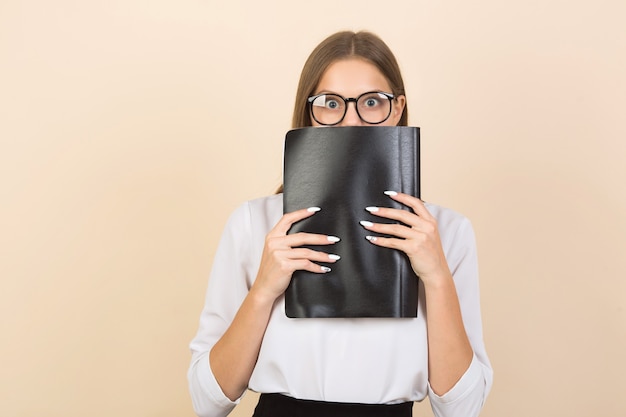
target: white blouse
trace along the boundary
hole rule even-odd
[[[393,403],[423,400],[427,394],[436,417],[478,416],[492,384],[492,370],[484,347],[480,310],[477,261],[474,234],[469,220],[451,210],[427,203],[426,208],[437,219],[442,244],[458,292],[464,325],[474,352],[473,360],[463,376],[449,392],[439,397],[430,388],[428,382],[428,356],[424,289],[420,286],[417,318],[290,319],[285,314],[283,296],[275,303],[254,370],[249,382],[249,389],[262,393],[282,393],[296,398],[336,402],[369,403]],[[191,344],[192,358],[188,374],[190,389],[195,411],[201,417],[225,417],[238,402],[232,402],[223,394],[209,366],[208,352],[227,329],[256,277],[266,235],[282,216],[282,193],[250,201],[237,208],[228,220],[215,256],[198,332]]]

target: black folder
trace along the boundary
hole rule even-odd
[[[332,270],[327,273],[318,274],[300,270],[295,272],[285,294],[286,316],[294,318],[375,317],[417,317],[418,279],[411,267],[408,257],[401,251],[377,246],[366,240],[366,236],[374,234],[358,224],[361,219],[379,223],[388,223],[392,221],[371,214],[364,209],[369,206],[390,207],[411,210],[383,194],[387,189],[420,197],[420,174],[419,127],[351,126],[346,127],[310,127],[291,130],[286,135],[284,147],[284,192],[283,201],[285,213],[317,205],[323,210],[293,225],[288,233],[307,232],[338,236],[342,240],[334,245],[313,247],[317,250],[340,255],[341,259],[333,264],[327,264]]]

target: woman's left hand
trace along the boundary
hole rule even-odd
[[[428,211],[421,200],[407,194],[391,192],[385,192],[390,198],[412,209],[413,213],[406,210],[380,207],[366,207],[367,211],[374,215],[404,223],[402,224],[387,224],[362,221],[361,225],[368,230],[380,234],[389,235],[394,237],[368,236],[368,240],[375,245],[401,250],[409,257],[413,269],[423,282],[425,286],[436,283],[437,277],[449,276],[449,270],[442,246],[436,220]]]

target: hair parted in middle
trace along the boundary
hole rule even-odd
[[[384,41],[374,34],[367,31],[342,31],[329,36],[316,47],[305,62],[298,85],[292,121],[292,128],[308,127],[312,125],[308,107],[307,98],[313,94],[326,70],[333,63],[340,60],[354,58],[362,59],[375,65],[388,82],[394,96],[405,95],[404,84],[396,58]],[[398,125],[405,127],[408,123],[408,110],[406,104]]]

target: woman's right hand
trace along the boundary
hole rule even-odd
[[[317,206],[312,208],[298,210],[284,215],[267,235],[258,273],[251,290],[264,297],[268,301],[274,302],[285,291],[289,284],[293,273],[297,270],[304,270],[315,273],[327,273],[330,269],[314,262],[334,263],[340,258],[336,255],[301,247],[305,245],[331,245],[339,241],[338,237],[301,232],[290,235],[286,234],[293,224],[313,215],[320,210]]]

